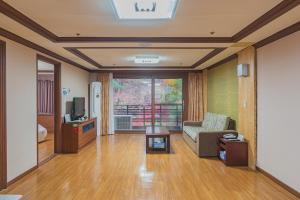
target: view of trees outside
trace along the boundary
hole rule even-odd
[[[114,105],[151,105],[151,79],[113,79],[114,97]]]
[[[155,79],[155,103],[166,104],[166,103],[177,104],[182,104],[182,79]]]
[[[165,126],[169,128],[170,129],[174,129],[176,130],[181,129],[182,125],[182,79],[155,79],[155,125],[158,126]]]
[[[113,79],[114,103],[114,111],[115,115],[128,115],[132,116],[132,125],[133,129],[145,129],[146,126],[150,126],[152,121],[151,98],[151,79]],[[155,125],[160,126],[166,126],[171,129],[181,129],[182,125],[182,79],[155,79]]]

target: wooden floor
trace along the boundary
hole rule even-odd
[[[39,163],[41,163],[46,160],[50,158],[50,157],[54,155],[54,133],[48,133],[46,138],[45,141],[42,142],[38,144],[38,159]]]
[[[171,145],[173,154],[146,155],[144,145],[145,142],[144,135],[120,135],[101,137],[100,141],[94,142],[84,148],[79,154],[67,155],[59,155],[41,167],[14,184],[2,193],[23,194],[25,199],[32,199],[41,200],[50,199],[57,200],[61,199],[66,200],[72,199],[81,200],[157,200],[233,200],[237,199],[242,200],[252,199],[260,200],[288,200],[297,198],[286,191],[266,177],[262,174],[245,169],[225,167],[220,161],[212,159],[200,159],[189,149],[182,139],[181,135],[172,135]]]

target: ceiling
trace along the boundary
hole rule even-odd
[[[143,69],[161,69],[192,70],[205,68],[293,24],[300,21],[300,10],[299,1],[282,0],[253,0],[249,1],[231,0],[222,1],[218,0],[179,0],[175,17],[169,20],[119,20],[116,16],[111,0],[91,0],[87,1],[77,0],[45,0],[41,1],[31,0],[6,0],[0,2],[0,24],[2,29],[19,36],[44,48],[80,66],[92,70]],[[162,61],[156,65],[141,66],[134,64],[132,57],[138,55],[150,55],[159,55]]]

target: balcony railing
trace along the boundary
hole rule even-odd
[[[131,121],[127,121],[124,123],[132,123],[127,125],[132,130],[143,130],[148,126],[152,126],[152,110],[151,105],[114,105],[114,113],[115,117],[122,116],[126,116],[130,117]],[[155,104],[155,126],[164,126],[171,130],[182,130],[182,118],[183,108],[182,104]],[[115,126],[116,130],[119,129]]]

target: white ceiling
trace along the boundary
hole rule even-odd
[[[81,36],[116,37],[177,37],[203,37],[210,36],[210,31],[215,31],[215,37],[230,37],[239,31],[247,25],[279,3],[282,0],[250,0],[252,1],[230,0],[223,1],[217,0],[180,0],[177,9],[174,19],[170,20],[119,20],[116,15],[111,0],[90,0],[86,1],[78,0],[44,0],[40,1],[34,0],[5,0],[9,4],[49,30],[59,36],[75,36],[79,32]]]
[[[155,21],[129,21],[117,19],[111,4],[110,0],[91,0],[87,1],[77,0],[45,0],[41,1],[31,0],[4,0],[9,4],[42,26],[58,36],[75,36],[78,32],[81,36],[106,37],[231,37],[282,1],[278,0],[249,0],[245,1],[237,0],[228,0],[224,1],[216,0],[179,0],[177,11],[175,18],[170,20]],[[227,49],[198,66],[198,69],[202,69],[211,65],[239,51],[244,48],[265,38],[299,21],[300,19],[300,5],[287,12],[240,41],[241,43],[159,43],[117,42],[82,42],[54,43],[12,19],[0,13],[0,26],[5,29],[46,48],[60,55],[91,69],[98,69],[97,67],[63,48],[66,47],[181,47],[204,47],[215,48],[224,47]],[[118,69],[117,66],[133,66],[126,58],[135,55],[149,53],[168,58],[158,66],[164,69],[170,66],[189,66],[206,56],[213,49],[153,49],[149,50],[141,49],[90,49],[77,49],[93,60],[104,66],[110,66],[117,65],[112,69]],[[212,36],[209,34],[212,30],[216,33]],[[137,66],[136,69],[142,69]]]
[[[172,66],[190,66],[197,62],[201,58],[208,54],[213,49],[78,49],[83,53],[91,58],[94,58],[94,60],[104,66],[138,66],[134,61],[135,56],[145,56],[150,55],[159,56],[160,60],[159,64],[149,65],[147,66],[161,66],[165,67]]]

